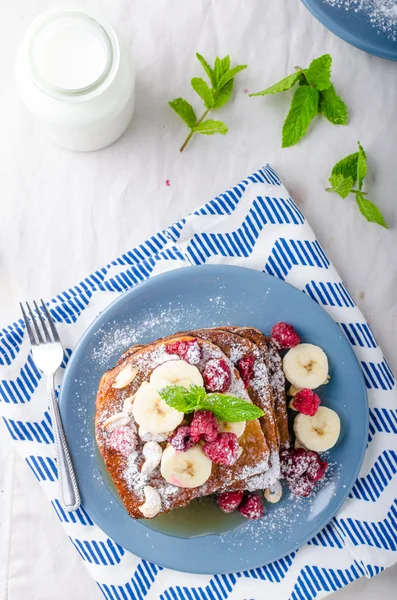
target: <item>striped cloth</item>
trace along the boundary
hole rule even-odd
[[[271,167],[266,166],[193,213],[110,263],[50,301],[49,307],[66,347],[63,369],[82,333],[95,316],[120,294],[158,273],[190,264],[225,263],[258,269],[291,283],[322,305],[339,324],[353,348],[362,367],[370,401],[370,426],[368,447],[361,472],[348,499],[339,513],[320,533],[298,551],[261,568],[242,573],[218,576],[198,576],[170,571],[135,557],[105,535],[94,523],[83,507],[71,515],[64,512],[57,498],[57,472],[52,431],[43,378],[32,360],[28,341],[22,321],[5,328],[0,332],[0,411],[5,427],[48,496],[71,541],[92,574],[104,596],[107,600],[148,599],[213,600],[276,597],[281,600],[321,598],[362,576],[372,577],[397,560],[397,411],[395,379],[369,327],[315,237],[312,230]]]

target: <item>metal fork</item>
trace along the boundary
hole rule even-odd
[[[51,316],[42,299],[40,309],[34,300],[34,304],[38,318],[35,317],[28,303],[26,301],[26,312],[21,302],[20,306],[32,348],[32,356],[37,367],[43,372],[46,377],[55,442],[58,470],[58,474],[60,501],[64,509],[69,512],[76,510],[80,505],[80,496],[68,447],[63,427],[58,403],[55,392],[55,374],[62,362],[64,354],[63,348]]]

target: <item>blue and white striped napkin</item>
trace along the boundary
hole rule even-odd
[[[276,597],[280,600],[320,598],[362,576],[372,577],[397,560],[397,403],[396,382],[370,329],[315,237],[310,227],[273,170],[268,165],[209,202],[205,206],[116,259],[75,286],[51,300],[50,309],[66,348],[65,364],[83,332],[98,313],[120,294],[158,273],[190,264],[221,263],[240,265],[263,271],[289,282],[321,304],[339,324],[352,346],[362,367],[369,395],[370,409],[370,431],[368,447],[361,472],[350,496],[337,516],[312,540],[296,552],[267,566],[243,573],[218,576],[197,576],[167,570],[137,558],[110,539],[96,526],[83,507],[73,514],[65,514],[57,498],[57,471],[52,431],[43,378],[32,361],[29,343],[21,320],[0,332],[0,413],[6,428],[46,493],[73,544],[107,599],[213,600]]]

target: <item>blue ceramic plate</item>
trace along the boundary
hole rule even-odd
[[[359,472],[367,442],[368,412],[366,391],[360,367],[350,346],[339,328],[323,309],[303,293],[282,281],[257,271],[238,267],[205,265],[175,270],[155,277],[119,297],[89,327],[75,350],[67,367],[60,397],[61,411],[84,505],[97,524],[114,540],[140,557],[164,566],[183,571],[211,574],[246,570],[266,564],[295,550],[322,529],[336,513],[346,498]],[[286,492],[278,505],[268,505],[268,512],[262,520],[249,522],[239,515],[223,515],[211,501],[193,503],[193,508],[183,509],[149,522],[136,521],[129,517],[108,477],[96,447],[94,437],[95,396],[99,381],[103,373],[115,364],[123,350],[134,343],[149,342],[177,331],[226,324],[250,325],[269,333],[273,324],[279,320],[289,322],[297,329],[303,340],[319,345],[326,351],[330,364],[330,383],[320,389],[324,404],[335,409],[341,417],[342,429],[339,441],[329,454],[330,467],[328,475],[310,499],[297,499]]]
[[[335,34],[347,42],[369,53],[388,59],[397,60],[397,20],[394,16],[394,23],[383,19],[379,12],[371,15],[377,4],[376,0],[367,0],[361,3],[357,1],[357,11],[352,6],[347,10],[345,4],[342,0],[336,0],[335,5],[331,5],[324,0],[302,0],[303,3],[322,24]],[[388,0],[390,10],[397,9],[392,0]]]

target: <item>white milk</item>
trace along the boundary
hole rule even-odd
[[[80,8],[68,7],[58,7],[44,12],[30,26],[19,50],[16,65],[16,78],[24,102],[56,143],[69,149],[81,151],[95,150],[109,145],[124,133],[132,117],[135,92],[134,74],[130,56],[124,44],[111,26],[101,18]]]

